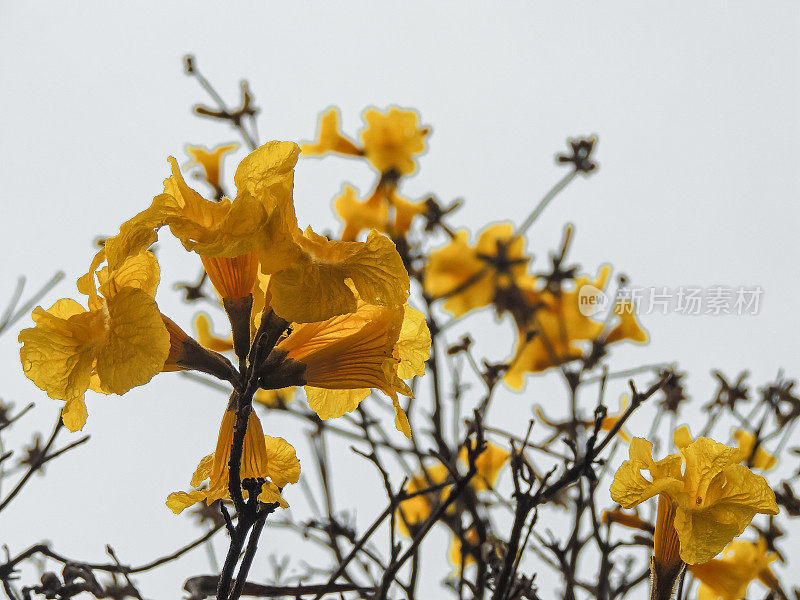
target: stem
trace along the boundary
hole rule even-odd
[[[514,237],[519,237],[525,234],[526,232],[541,214],[552,200],[574,179],[579,170],[574,169],[555,184],[539,202],[517,231]]]

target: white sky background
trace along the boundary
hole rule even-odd
[[[759,315],[736,317],[650,315],[642,318],[652,337],[648,347],[618,347],[610,364],[616,369],[676,360],[689,374],[689,391],[699,405],[715,388],[708,371],[718,367],[731,376],[748,367],[753,388],[774,377],[779,368],[798,376],[797,252],[800,65],[797,42],[800,8],[795,2],[674,2],[644,7],[642,2],[508,3],[309,3],[304,10],[285,3],[233,2],[224,11],[209,3],[0,2],[0,244],[0,306],[24,273],[31,292],[59,268],[68,275],[43,304],[76,294],[73,281],[88,268],[94,237],[114,233],[121,221],[147,206],[168,173],[167,155],[181,157],[186,141],[209,146],[238,138],[233,130],[192,116],[189,107],[208,98],[182,70],[182,55],[194,52],[202,71],[232,105],[238,100],[238,80],[248,78],[262,112],[259,118],[261,140],[314,138],[318,112],[332,104],[340,106],[345,132],[356,133],[364,106],[416,107],[433,130],[419,173],[404,183],[403,192],[414,198],[432,192],[445,201],[463,196],[467,203],[452,221],[473,229],[498,218],[520,221],[564,171],[552,162],[568,136],[599,134],[597,175],[576,180],[548,209],[529,234],[537,270],[546,268],[547,252],[557,245],[566,220],[577,226],[571,257],[589,271],[608,261],[643,286],[759,285],[765,290]],[[105,543],[113,544],[123,562],[139,563],[170,551],[199,534],[190,517],[175,517],[163,504],[169,492],[185,488],[198,460],[213,449],[225,398],[169,373],[121,398],[88,394],[90,443],[49,465],[2,516],[0,538],[15,553],[44,538],[67,556],[105,561]],[[363,164],[329,158],[299,161],[295,197],[300,225],[337,230],[329,201],[346,180],[365,192],[374,180]],[[1,397],[37,407],[15,431],[50,430],[59,408],[21,374],[15,331],[0,337]],[[335,456],[339,509],[356,507],[362,530],[382,508],[382,488],[370,465],[341,446]],[[493,417],[523,431],[535,401],[557,416],[563,392],[554,378],[532,379],[523,397],[501,392],[492,410]],[[183,306],[171,283],[194,278],[200,262],[171,243],[161,243],[162,277],[159,305],[187,326],[193,311]],[[175,598],[186,576],[211,571],[201,550],[142,579],[145,597]],[[317,560],[299,538],[267,531],[251,576],[270,576],[269,551]],[[490,340],[487,315],[469,324],[483,353],[495,360],[508,355],[511,338]],[[308,477],[315,474],[302,435],[280,418],[264,419],[265,432],[294,441]],[[300,520],[310,515],[298,487],[286,494]],[[436,594],[442,569],[424,575],[424,598]],[[435,561],[446,552],[447,537],[441,532],[426,554]],[[649,415],[643,410],[629,429],[644,435]],[[538,580],[545,595],[558,583],[543,573]],[[610,407],[626,385],[620,380],[611,388]]]

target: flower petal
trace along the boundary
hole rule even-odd
[[[296,456],[295,449],[285,439],[278,437],[265,436],[265,441],[267,456],[267,473],[272,482],[277,486],[281,488],[290,483],[297,483],[299,479],[301,468],[300,463]]]
[[[305,389],[308,403],[321,419],[337,418],[348,412],[355,410],[358,406],[370,394],[370,389],[323,389],[310,386],[306,386]]]
[[[118,394],[124,393],[133,387],[146,383],[163,368],[170,349],[170,338],[155,301],[145,292],[139,289],[126,287],[108,301],[108,334],[99,352],[96,368],[103,389]]]

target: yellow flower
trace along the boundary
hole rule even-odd
[[[281,489],[289,483],[295,483],[299,480],[300,466],[293,447],[281,438],[274,438],[264,435],[258,417],[251,411],[248,421],[241,462],[241,479],[250,478],[270,478],[264,482],[258,500],[265,503],[276,503],[285,508],[289,505],[281,496]],[[207,487],[186,492],[175,492],[169,495],[166,504],[176,515],[195,503],[203,501],[210,504],[219,499],[230,500],[229,489],[229,461],[236,417],[235,410],[228,408],[223,417],[215,452],[202,459],[191,479],[191,487],[198,488],[208,479]],[[247,492],[243,490],[243,496],[247,498]]]
[[[737,442],[738,446],[742,453],[745,462],[752,461],[752,468],[768,471],[775,467],[777,463],[777,457],[771,454],[759,445],[754,454],[753,451],[756,439],[755,436],[743,430],[739,429],[734,432],[733,436]]]
[[[362,148],[358,147],[355,143],[340,132],[338,110],[333,108],[321,116],[319,129],[318,142],[311,144],[303,144],[302,153],[310,155],[323,154],[329,152],[353,156],[365,156],[380,173],[396,177],[411,174],[416,168],[413,156],[425,151],[425,137],[429,132],[429,128],[418,126],[418,115],[415,111],[393,108],[384,113],[374,109],[365,110],[363,117],[367,126],[361,131]]]
[[[79,280],[79,290],[89,295],[88,310],[74,300],[62,299],[47,310],[37,307],[31,315],[36,326],[20,331],[19,340],[23,345],[19,353],[25,375],[52,398],[66,401],[61,415],[65,424],[72,432],[82,428],[88,418],[83,395],[90,386],[104,393],[122,394],[134,387],[144,384],[163,368],[170,349],[170,337],[154,299],[159,277],[158,263],[150,251],[129,257],[115,268],[106,267]],[[95,274],[100,285],[98,290],[93,280]]]
[[[609,266],[602,266],[594,280],[583,277],[575,279],[575,289],[554,294],[547,289],[539,291],[534,288],[536,282],[523,283],[522,292],[526,299],[528,305],[536,308],[527,322],[517,322],[519,333],[517,348],[510,367],[505,375],[506,384],[515,389],[522,389],[525,373],[538,372],[584,356],[579,342],[589,342],[598,338],[604,329],[602,324],[581,313],[579,301],[580,289],[585,285],[591,285],[602,291],[610,273]]]
[[[471,552],[467,553],[466,556],[462,555],[462,543],[458,536],[453,535],[448,553],[448,558],[450,562],[456,569],[457,573],[461,571],[462,566],[465,567],[476,562]],[[479,541],[477,532],[473,527],[464,532],[464,536],[469,545],[476,549]]]
[[[625,508],[631,508],[648,499],[660,494],[659,507],[669,505],[674,512],[674,527],[680,543],[680,558],[687,564],[705,563],[720,552],[731,540],[742,532],[756,514],[777,514],[778,510],[774,494],[764,478],[753,473],[741,464],[742,454],[740,450],[728,447],[707,438],[700,438],[690,443],[682,433],[676,440],[681,455],[670,455],[656,463],[652,458],[652,443],[642,438],[633,438],[630,447],[630,459],[621,465],[611,486],[611,497]],[[650,472],[650,480],[643,476],[642,471]]]
[[[204,313],[199,313],[195,319],[195,329],[197,336],[197,341],[204,347],[217,352],[224,352],[233,350],[233,342],[231,338],[222,338],[215,335],[212,331],[211,324],[208,318]]]
[[[322,321],[331,317],[354,312],[357,307],[357,297],[372,304],[389,307],[402,306],[408,296],[409,280],[407,272],[393,241],[372,230],[365,242],[346,242],[332,241],[316,234],[309,228],[301,235],[294,236],[291,260],[266,254],[261,257],[262,272],[271,274],[269,289],[271,296],[270,303],[277,315],[289,321],[308,323]],[[352,282],[355,292],[347,283]]]
[[[614,312],[618,318],[619,322],[609,333],[605,339],[605,343],[609,344],[627,340],[637,343],[645,343],[649,340],[647,333],[637,321],[633,304],[629,301],[619,301]]]
[[[334,208],[345,226],[341,236],[341,241],[351,241],[356,240],[362,231],[373,229],[385,233],[394,238],[407,234],[410,229],[413,218],[426,210],[425,202],[414,203],[398,195],[395,182],[379,183],[372,195],[364,201],[357,200],[356,189],[346,185],[341,195],[334,200]]]
[[[397,394],[412,396],[411,390],[402,379],[424,374],[424,364],[429,355],[430,335],[424,315],[406,305],[396,308],[382,307],[361,303],[355,312],[330,318],[325,321],[295,325],[290,335],[278,343],[268,362],[274,361],[275,367],[261,382],[264,389],[277,389],[291,385],[306,385],[306,394],[310,407],[323,419],[335,418],[354,410],[369,394],[371,388],[379,389],[391,397],[394,405],[396,427],[408,437],[412,435],[407,418],[398,401]]]
[[[477,491],[481,491],[488,490],[494,487],[501,469],[507,461],[510,455],[508,451],[495,445],[488,441],[484,450],[478,456],[475,461],[476,470],[476,474],[470,482],[470,486]],[[468,463],[468,450],[464,446],[459,453],[458,457],[466,466]]]
[[[375,229],[384,232],[389,218],[389,208],[382,195],[377,190],[366,201],[358,201],[356,191],[353,187],[345,185],[342,194],[334,200],[334,209],[345,225],[341,237],[341,241],[353,241],[357,239],[360,232],[364,230]]]
[[[362,150],[358,148],[352,140],[341,134],[339,127],[339,112],[337,108],[332,108],[320,117],[318,140],[315,144],[301,144],[301,150],[303,154],[312,155],[316,155],[331,152],[348,155],[358,156],[362,155]]]
[[[630,513],[626,513],[619,510],[604,510],[601,515],[601,521],[605,524],[616,523],[621,525],[627,527],[644,531],[653,532],[654,528],[652,524],[646,521],[639,516],[638,512]]]
[[[732,541],[723,552],[723,558],[711,560],[705,563],[689,566],[689,571],[701,582],[698,592],[698,600],[739,600],[746,598],[749,585],[753,580],[758,579],[771,590],[779,590],[778,581],[768,565],[778,557],[773,553],[768,553],[764,539],[760,538],[757,542],[745,541]]]
[[[402,534],[411,537],[409,528],[425,521],[430,515],[434,505],[438,504],[443,496],[447,495],[446,487],[436,491],[418,495],[400,502],[396,515],[397,530]],[[406,493],[412,494],[444,482],[449,478],[449,472],[443,464],[438,463],[431,467],[425,468],[423,472],[410,478],[404,489]]]
[[[408,296],[409,279],[401,259],[392,241],[372,231],[366,242],[332,242],[308,229],[304,233],[298,227],[292,199],[293,178],[298,149],[295,144],[287,142],[269,142],[248,155],[238,166],[234,179],[237,189],[236,200],[208,201],[186,185],[173,158],[172,176],[166,180],[164,193],[155,198],[151,206],[122,225],[119,234],[107,240],[95,262],[108,258],[110,264],[149,247],[157,238],[156,230],[166,225],[186,249],[200,254],[215,287],[225,299],[252,292],[255,281],[254,251],[257,255],[261,273],[270,275],[271,306],[279,316],[289,321],[311,322],[354,311],[356,307],[355,295],[345,282],[351,280],[363,300],[380,305],[400,307]]]
[[[203,170],[205,180],[214,190],[218,198],[222,198],[223,192],[221,185],[221,168],[224,155],[237,149],[239,144],[232,144],[219,145],[210,150],[202,146],[186,146],[187,153],[191,155],[193,159],[189,166],[200,165]]]
[[[269,408],[278,407],[287,404],[293,400],[297,392],[297,388],[293,386],[290,387],[276,390],[266,390],[260,389],[256,391],[253,400],[257,403]]]
[[[361,133],[364,155],[380,173],[396,172],[400,175],[412,174],[416,168],[413,156],[425,151],[425,137],[429,132],[428,127],[418,127],[418,115],[415,111],[393,108],[384,113],[374,109],[365,111],[364,118],[367,126]]]
[[[482,231],[474,248],[469,245],[467,231],[458,231],[448,245],[431,253],[425,272],[424,287],[426,293],[435,298],[446,298],[443,307],[455,316],[460,316],[472,310],[494,303],[498,289],[517,282],[525,276],[529,258],[524,255],[524,240],[520,237],[513,237],[513,227],[510,223],[494,224]]]

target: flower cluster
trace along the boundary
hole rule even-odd
[[[22,366],[27,376],[54,399],[64,400],[63,421],[71,431],[83,428],[87,415],[84,400],[86,390],[122,394],[164,371],[196,370],[230,381],[235,389],[224,415],[215,452],[202,460],[190,483],[196,488],[209,479],[208,488],[171,495],[167,505],[176,512],[195,502],[229,499],[228,468],[238,408],[247,372],[261,393],[304,385],[308,402],[322,420],[337,417],[356,409],[373,388],[386,393],[394,403],[396,427],[408,437],[412,432],[397,395],[413,395],[405,380],[424,373],[430,340],[424,315],[408,305],[409,279],[393,241],[373,229],[365,241],[335,241],[298,226],[292,198],[294,169],[300,149],[291,142],[268,142],[243,159],[235,172],[235,199],[208,200],[187,185],[175,159],[170,157],[171,173],[150,206],[121,225],[118,234],[107,239],[92,261],[89,272],[78,280],[78,290],[88,297],[88,310],[71,299],[60,300],[48,310],[34,310],[35,327],[20,332]],[[231,321],[232,335],[230,342],[211,335],[209,321],[198,319],[198,342],[158,309],[155,298],[160,266],[150,249],[165,226],[187,250],[197,254]],[[285,504],[279,489],[299,479],[299,464],[290,445],[280,438],[264,437],[258,417],[251,412],[247,421],[240,479],[263,479],[260,502]],[[220,189],[221,157],[234,148],[226,146],[211,151],[189,148],[213,189]],[[232,349],[239,360],[240,372],[221,353]]]

